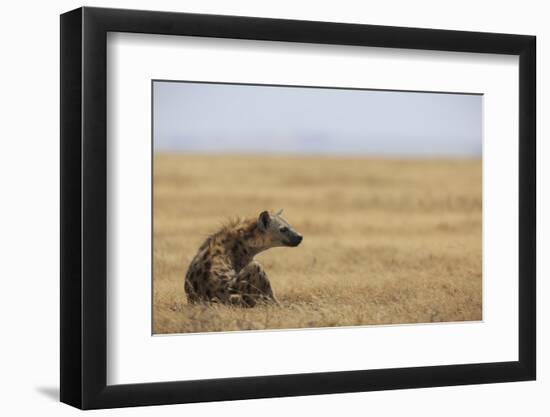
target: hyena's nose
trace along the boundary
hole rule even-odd
[[[285,245],[294,247],[299,245],[303,239],[302,235],[295,233],[286,241]]]

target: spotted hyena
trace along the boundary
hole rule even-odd
[[[260,302],[278,302],[273,293],[271,285],[263,268],[258,262],[254,261],[254,256],[261,252],[274,247],[287,246],[294,247],[299,245],[303,238],[281,215],[282,210],[273,215],[264,210],[258,218],[230,221],[218,231],[206,239],[193,259],[188,269],[185,280],[185,291],[189,303],[206,302],[215,302],[238,305],[245,307],[253,307]]]

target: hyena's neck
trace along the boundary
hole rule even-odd
[[[256,221],[250,220],[242,223],[240,226],[236,228],[232,234],[232,238],[228,243],[228,251],[230,254],[232,262],[236,270],[240,270],[250,263],[256,255],[269,248],[264,243],[263,235],[257,226]]]

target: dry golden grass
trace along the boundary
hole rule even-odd
[[[153,333],[172,333],[386,324],[478,320],[482,318],[481,233],[481,160],[393,160],[284,156],[201,156],[157,154],[154,160],[154,296]],[[247,309],[225,306],[196,306],[187,304],[183,287],[187,266],[205,237],[230,216],[255,216],[264,209],[274,210],[284,208],[286,217],[304,236],[304,242],[297,248],[275,248],[257,256],[266,270],[281,306],[269,306]]]

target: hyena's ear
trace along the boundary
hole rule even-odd
[[[264,212],[260,213],[258,220],[258,224],[261,230],[264,231],[268,228],[271,221],[270,215],[269,215],[268,211],[262,211]]]

